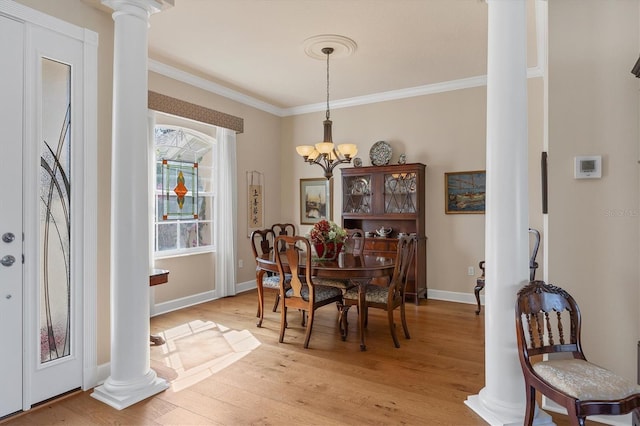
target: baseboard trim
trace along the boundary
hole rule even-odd
[[[153,305],[151,315],[152,317],[184,308],[206,302],[214,300],[218,298],[217,291],[213,290],[169,301]]]
[[[477,304],[474,293],[466,293],[446,291],[441,290],[427,289],[427,298],[430,299],[438,300],[461,303],[470,304]],[[484,306],[484,295],[480,296],[481,305]]]
[[[152,307],[151,314],[152,317],[184,308],[206,302],[218,299],[219,297],[216,291],[214,290],[157,304]],[[466,293],[446,291],[441,290],[427,289],[427,298],[437,300],[469,304],[476,304],[475,294],[471,293]],[[256,280],[250,280],[236,284],[236,293],[241,293],[256,289]],[[480,295],[481,303],[484,306],[484,296]]]

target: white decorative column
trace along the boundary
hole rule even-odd
[[[147,94],[148,90],[147,45],[149,21],[150,14],[161,10],[162,2],[153,0],[103,0],[102,3],[113,9],[114,31],[113,98],[111,212],[111,345],[110,375],[104,383],[93,391],[93,397],[117,409],[122,409],[164,390],[169,386],[150,369],[149,327],[149,264],[148,163]]]
[[[485,232],[486,287],[485,294],[485,386],[477,395],[469,396],[465,403],[491,425],[522,425],[526,406],[524,382],[517,352],[514,309],[517,291],[529,281],[528,196],[528,162],[526,28],[526,0],[487,0],[488,6],[487,124],[487,149],[486,168],[487,174]],[[534,424],[553,424],[546,413],[539,411]]]

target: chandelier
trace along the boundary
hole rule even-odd
[[[315,144],[315,146],[309,145],[301,145],[296,147],[297,152],[309,165],[316,164],[323,168],[325,179],[331,179],[333,175],[333,170],[337,165],[345,163],[350,163],[352,158],[357,154],[357,148],[355,144],[341,144],[336,147],[332,140],[332,122],[330,119],[329,96],[329,58],[334,49],[331,47],[323,47],[322,52],[326,55],[327,71],[327,93],[326,118],[323,123],[324,127],[324,136],[323,141]]]

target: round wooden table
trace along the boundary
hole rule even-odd
[[[359,295],[359,315],[358,319],[361,350],[366,350],[364,338],[365,309],[363,309],[365,301],[365,290],[366,286],[372,278],[385,277],[391,277],[395,267],[395,258],[370,255],[354,255],[341,252],[335,260],[317,259],[312,259],[312,276],[320,278],[328,278],[342,280],[353,280],[358,283]],[[278,273],[278,268],[275,259],[275,255],[273,251],[257,258],[256,278],[259,300],[259,319],[256,326],[261,326],[263,319],[264,305],[262,279],[265,273],[270,272]],[[290,273],[286,256],[281,256],[285,273]],[[306,265],[300,264],[300,269],[305,270]],[[302,256],[300,260],[304,261],[306,257]]]

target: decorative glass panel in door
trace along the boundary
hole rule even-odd
[[[371,213],[371,175],[362,175],[358,176],[345,176],[343,179],[343,213]]]
[[[70,274],[71,236],[71,190],[70,186],[71,136],[70,132],[71,102],[71,66],[42,57],[41,61],[42,71],[42,136],[40,148],[40,257],[41,261],[40,282],[40,362],[45,363],[71,355],[71,278]]]
[[[416,213],[416,172],[409,172],[407,173],[393,173],[384,175],[385,182],[384,205],[384,213]]]

